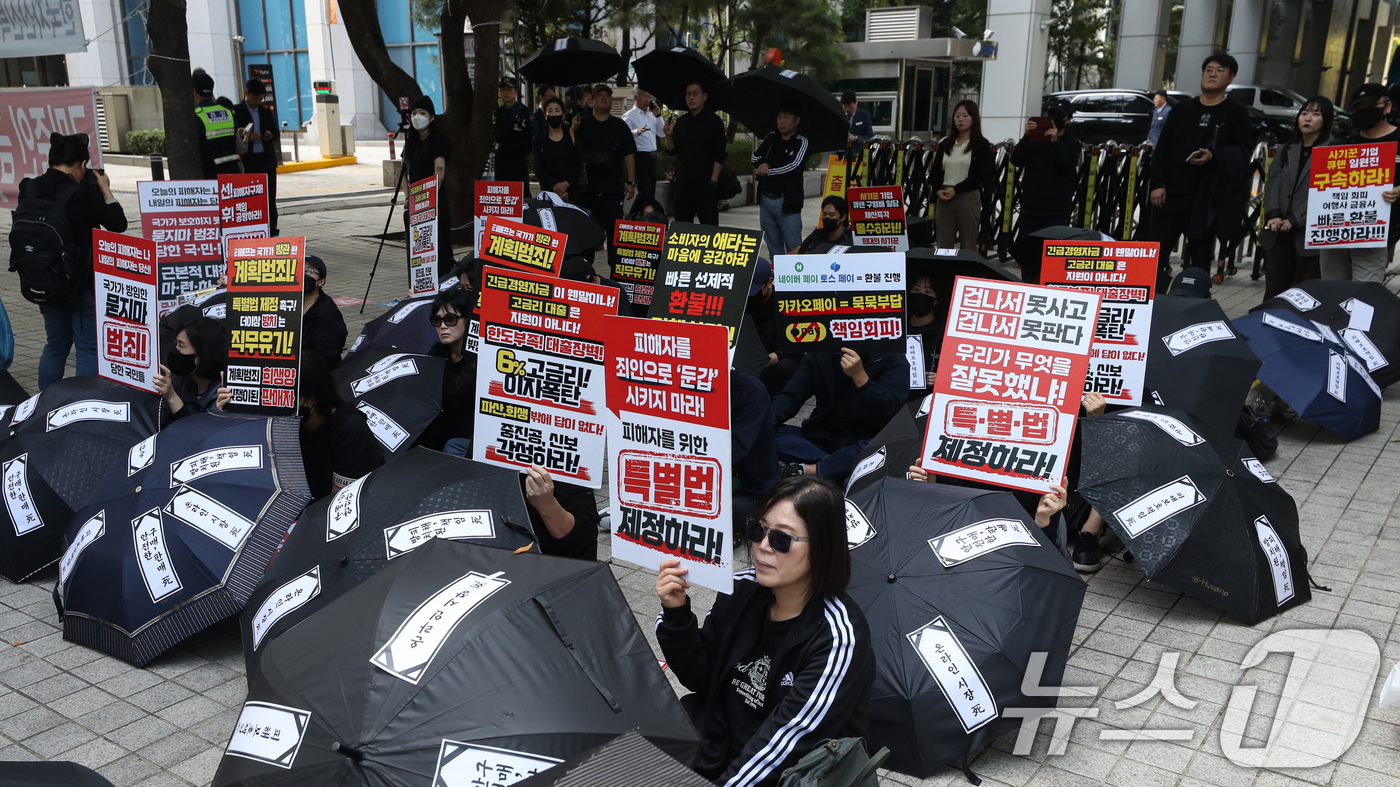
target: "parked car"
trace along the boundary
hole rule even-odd
[[[1110,141],[1131,144],[1146,140],[1150,129],[1153,108],[1152,94],[1146,91],[1109,89],[1056,92],[1042,98],[1042,112],[1056,106],[1071,114],[1069,129],[1081,140],[1089,144],[1098,144]]]
[[[1271,117],[1292,122],[1307,99],[1299,94],[1285,87],[1264,85],[1232,84],[1226,88],[1228,97]]]

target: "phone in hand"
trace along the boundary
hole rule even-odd
[[[1049,139],[1048,132],[1053,126],[1053,121],[1047,116],[1029,117],[1028,122],[1034,124],[1035,128],[1027,132],[1027,137],[1028,141],[1046,141]]]
[[[1186,158],[1187,163],[1192,163],[1203,158],[1203,154],[1201,150],[1198,149],[1190,154],[1187,159]]]

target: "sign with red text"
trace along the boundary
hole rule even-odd
[[[567,238],[565,234],[512,221],[488,217],[477,253],[478,258],[486,265],[495,264],[517,269],[545,273],[557,277],[563,261]]]
[[[50,134],[56,133],[67,135],[86,133],[89,139],[89,168],[102,169],[101,137],[98,132],[95,92],[92,87],[28,89],[3,90],[4,101],[0,103],[0,208],[12,210],[18,205],[19,183],[26,178],[36,178],[47,172]],[[9,6],[13,10],[3,27],[34,12],[21,6]],[[0,48],[7,58],[20,54],[5,44]]]
[[[659,269],[648,314],[649,318],[725,326],[728,330],[730,347],[737,341],[738,329],[746,309],[749,288],[755,271],[762,231],[673,222],[668,229],[664,256]]]
[[[243,238],[230,240],[227,275],[228,285],[228,307],[225,322],[231,336],[225,382],[232,392],[230,407],[272,415],[294,415],[298,408],[299,361],[302,341],[303,290],[305,244],[302,236],[259,239]]]
[[[604,319],[607,378],[607,416],[612,557],[655,571],[663,560],[679,558],[687,569],[686,580],[726,594],[732,592],[732,525],[728,339],[724,326],[615,317]]]
[[[962,277],[956,278],[920,462],[927,471],[1032,492],[1047,492],[1052,484],[1063,484],[1100,304],[1098,293]]]
[[[618,282],[633,305],[647,306],[651,303],[654,286],[665,245],[666,224],[619,219],[615,223],[613,236],[609,251],[612,265],[612,278]]]
[[[158,323],[156,265],[156,248],[153,242],[142,238],[95,229],[93,233],[93,260],[99,375],[144,391],[157,392],[153,380],[158,364]]]
[[[905,351],[905,255],[901,252],[864,254],[856,257],[841,255],[778,255],[773,260],[775,294],[785,348],[793,352],[816,351],[839,352],[844,348],[875,353],[899,353]]]
[[[410,185],[408,199],[408,256],[410,297],[432,294],[438,292],[438,264],[439,260],[438,237],[438,189],[435,177],[431,176]]]
[[[218,184],[222,249],[226,249],[228,240],[235,238],[266,238],[270,235],[269,198],[267,174],[244,174],[218,175]]]
[[[845,194],[849,207],[849,224],[854,246],[874,246],[890,248],[895,251],[904,251],[909,249],[902,186],[881,186],[877,187],[848,187]]]
[[[143,235],[156,243],[159,313],[162,317],[177,308],[180,297],[218,286],[226,268],[221,241],[221,215],[218,180],[187,180],[183,181],[153,181],[137,182]]]
[[[1050,287],[1073,288],[1097,293],[1102,298],[1083,392],[1101,393],[1109,403],[1134,406],[1142,404],[1143,389],[1155,285],[1157,275],[1159,247],[1155,242],[1079,241],[1044,241],[1041,271],[1042,283]]]
[[[478,249],[482,247],[481,238],[485,228],[486,217],[494,216],[499,218],[521,220],[524,215],[524,183],[518,182],[477,180],[474,184],[474,248]]]
[[[1310,160],[1306,238],[1306,248],[1384,248],[1388,242],[1392,206],[1381,195],[1394,187],[1398,145],[1393,141],[1314,148]]]
[[[531,464],[543,466],[555,479],[595,489],[601,487],[603,474],[605,377],[603,349],[605,317],[616,314],[621,294],[615,288],[562,280],[548,275],[488,267],[483,273],[479,311],[481,330],[478,358],[473,460],[522,471]]]

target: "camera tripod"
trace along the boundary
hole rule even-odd
[[[397,200],[401,190],[401,186],[406,182],[408,177],[406,155],[407,151],[408,131],[410,127],[408,112],[400,107],[401,121],[391,140],[391,145],[402,133],[404,141],[404,149],[405,157],[401,157],[403,168],[395,183],[395,188],[385,225],[380,237],[379,247],[368,280],[364,297],[358,313],[363,314],[382,253],[388,230],[393,221],[397,207]]]

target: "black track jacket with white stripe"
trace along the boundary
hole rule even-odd
[[[767,688],[774,709],[733,762],[724,762],[729,735],[724,712],[724,690],[735,664],[745,657],[761,635],[763,618],[774,600],[771,591],[757,583],[751,570],[736,575],[732,595],[719,595],[701,629],[688,603],[658,615],[656,634],[669,666],[684,686],[699,695],[691,717],[704,741],[696,758],[695,770],[726,787],[777,786],[781,773],[826,738],[865,737],[869,691],[876,674],[868,625],[857,605],[844,593],[834,599],[810,601],[772,659]]]
[[[759,191],[768,196],[781,196],[783,200],[783,212],[788,214],[801,212],[803,205],[803,176],[809,152],[808,139],[799,133],[786,140],[776,131],[767,135],[751,156],[751,163],[756,167],[765,163],[770,167],[768,174],[759,179]]]

